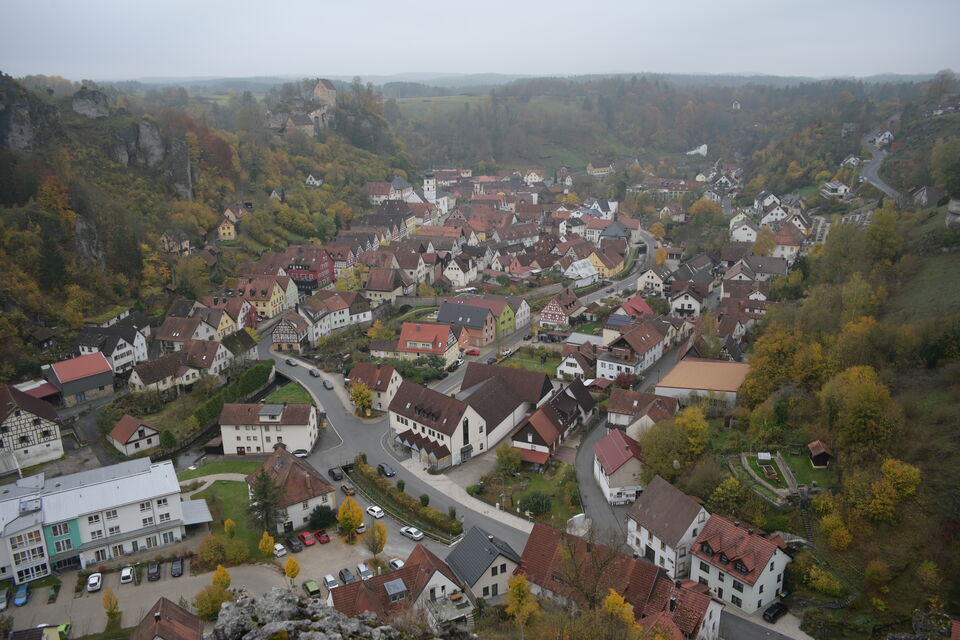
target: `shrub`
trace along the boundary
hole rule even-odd
[[[405,489],[405,482],[403,479],[399,479],[396,483],[396,487],[399,492],[403,493]]]
[[[333,526],[336,522],[337,514],[331,507],[324,505],[319,505],[312,510],[309,516],[308,525],[311,529],[324,529]]]
[[[194,608],[198,616],[206,620],[215,620],[224,602],[232,601],[236,598],[231,592],[221,586],[215,585],[210,585],[199,592],[195,597],[193,603]]]
[[[450,506],[448,509],[448,517],[451,519],[456,519],[457,515],[457,511],[455,506]]]
[[[476,496],[482,493],[482,488],[478,485],[471,485],[466,488],[468,495],[472,496]]]
[[[419,498],[420,502],[423,507],[427,507],[429,504],[429,495],[425,494],[421,494]]]
[[[243,540],[234,538],[227,541],[225,545],[225,559],[230,564],[237,565],[247,563],[250,559],[250,554],[249,549]]]
[[[806,581],[813,589],[825,595],[836,597],[843,595],[844,590],[842,584],[836,576],[819,566],[812,566],[807,573]]]
[[[877,559],[873,559],[866,565],[864,573],[865,580],[868,586],[875,586],[879,587],[888,583],[891,578],[889,566],[883,560]]]
[[[835,551],[842,551],[848,548],[852,541],[852,535],[845,526],[831,531],[828,537],[828,544],[831,549]]]
[[[222,537],[218,536],[207,536],[201,542],[196,553],[196,558],[201,566],[207,568],[212,568],[224,562],[226,555],[226,546]]]
[[[835,510],[836,502],[832,494],[826,493],[819,493],[812,498],[811,503],[815,512],[821,515],[827,514]]]
[[[533,515],[541,515],[550,511],[552,505],[552,501],[549,495],[541,491],[533,491],[524,495],[519,504],[520,509]]]

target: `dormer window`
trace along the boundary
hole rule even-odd
[[[703,543],[701,546],[701,551],[705,554],[712,557],[713,553],[714,553],[709,544],[710,543]]]
[[[727,563],[729,559],[726,555],[725,553],[721,552],[719,555],[719,562],[723,564]]]
[[[743,562],[738,560],[739,561],[736,561],[734,566],[737,571],[743,574],[749,573],[748,572],[748,570],[746,566]]]

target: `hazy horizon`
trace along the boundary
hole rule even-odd
[[[194,2],[181,1],[135,3],[99,0],[77,3],[58,0],[7,0],[0,30],[0,70],[15,76],[38,74],[107,81],[159,78],[215,78],[496,74],[534,76],[562,76],[646,73],[797,76],[814,78],[933,74],[944,68],[959,68],[960,54],[952,31],[960,16],[960,3],[949,0],[921,0],[908,5],[900,0],[880,0],[863,6],[819,0],[785,6],[753,0],[701,1],[677,5],[601,0],[587,7],[569,0],[558,0],[538,8],[493,0],[481,11],[458,11],[437,0],[422,0],[402,10],[386,0],[369,0],[345,6],[294,0],[267,5],[249,0]],[[912,21],[923,29],[902,29]]]

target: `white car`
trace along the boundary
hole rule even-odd
[[[88,578],[86,588],[87,592],[96,592],[100,590],[102,586],[102,574],[99,572],[91,574]]]
[[[379,506],[373,505],[366,509],[366,512],[372,516],[377,519],[383,518],[385,514],[383,510]]]
[[[359,579],[364,581],[369,579],[373,577],[374,575],[372,571],[366,563],[359,563],[357,566],[357,572]]]
[[[323,578],[323,582],[329,591],[330,590],[337,587],[338,583],[336,577],[331,574],[325,574]]]
[[[424,536],[423,532],[413,527],[405,526],[400,529],[401,534],[415,541],[422,540]]]
[[[120,575],[120,584],[124,584],[133,582],[134,576],[133,567],[128,567],[122,568]]]
[[[275,557],[281,557],[287,555],[287,550],[282,543],[274,543],[274,549],[273,553]]]
[[[395,558],[390,560],[388,564],[392,570],[396,570],[400,569],[405,565],[404,561],[398,558]]]
[[[366,530],[366,522],[362,523],[357,527],[356,532],[357,534],[361,534],[365,532]]]

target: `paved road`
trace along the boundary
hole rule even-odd
[[[758,613],[750,618],[756,617],[757,621],[732,613],[731,606],[726,606],[721,614],[720,623],[720,639],[725,640],[806,640],[811,637],[799,630],[799,620],[790,614],[780,619],[776,625],[770,625],[762,620]],[[783,627],[778,631],[775,627]],[[789,635],[779,632],[783,631]]]
[[[636,287],[636,280],[635,276],[649,264],[653,260],[654,250],[656,240],[646,232],[641,231],[641,242],[646,248],[645,252],[639,253],[632,269],[625,277],[613,281],[613,283],[607,287],[581,297],[580,300],[583,305],[588,305],[610,295],[605,289],[612,288],[618,293],[626,287],[633,291]]]
[[[605,421],[601,421],[592,431],[584,435],[578,449],[575,464],[577,479],[585,514],[592,520],[595,530],[599,535],[601,540],[614,539],[620,544],[626,541],[626,517],[630,505],[613,507],[608,503],[593,475],[594,456],[593,445],[606,435],[608,430]]]
[[[886,151],[879,150],[869,143],[869,140],[877,137],[887,127],[880,127],[864,135],[862,142],[863,147],[870,156],[870,160],[865,160],[861,167],[861,174],[867,182],[884,192],[887,196],[893,198],[899,203],[902,197],[899,192],[881,179],[879,175],[879,170],[884,160],[888,155]]]

